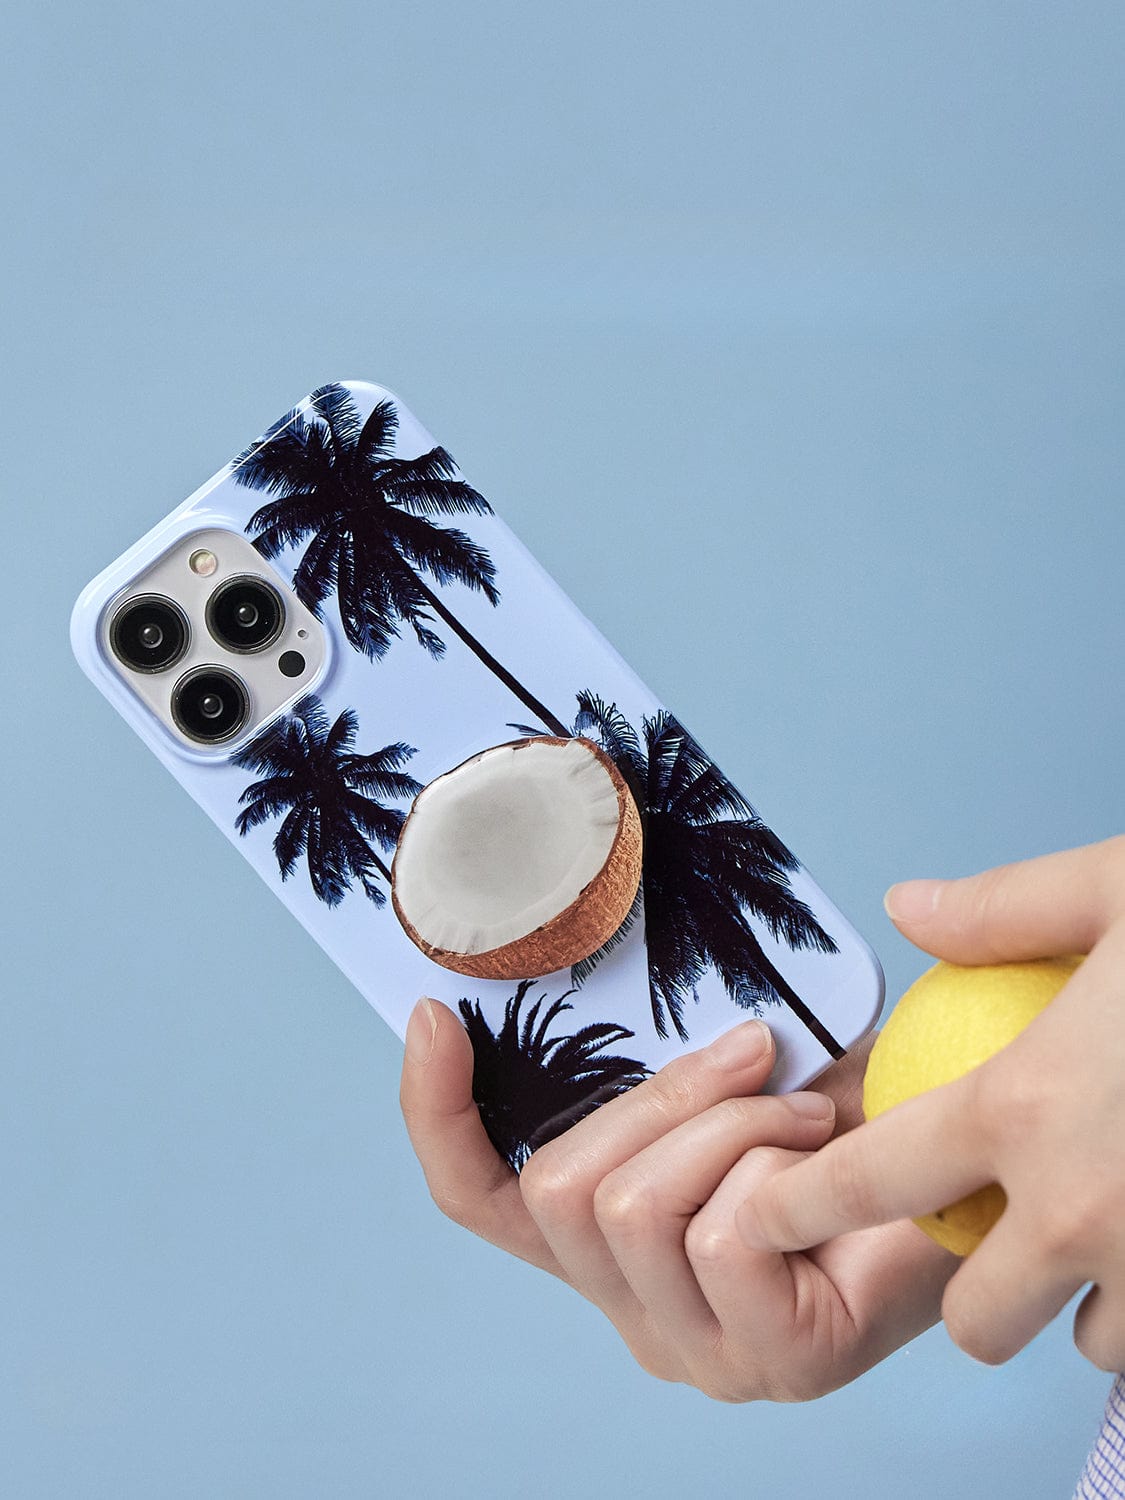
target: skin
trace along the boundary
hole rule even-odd
[[[736,1216],[740,1235],[760,1253],[793,1253],[842,1235],[942,1207],[990,1181],[1001,1183],[1009,1201],[1002,1217],[946,1286],[941,1312],[954,1342],[977,1359],[995,1365],[1013,1357],[1085,1286],[1092,1284],[1075,1314],[1075,1342],[1081,1354],[1106,1372],[1125,1370],[1125,1031],[1125,837],[957,880],[911,882],[888,892],[888,910],[907,938],[934,955],[970,965],[1084,952],[1088,957],[1053,1002],[1008,1047],[964,1078],[910,1101],[778,1172],[762,1171]]]
[[[849,1381],[937,1319],[942,1288],[957,1262],[908,1222],[870,1228],[797,1255],[751,1249],[737,1231],[737,1214],[755,1181],[858,1124],[866,1045],[822,1075],[820,1090],[781,1098],[760,1095],[774,1062],[773,1039],[763,1022],[747,1021],[704,1050],[689,1054],[541,1148],[518,1176],[497,1156],[484,1131],[471,1095],[472,1053],[456,1015],[435,1001],[422,1001],[408,1028],[401,1093],[405,1120],[433,1196],[443,1213],[493,1243],[561,1278],[607,1313],[640,1365],[659,1378],[688,1383],[723,1401],[811,1399]]]
[[[778,1099],[760,1094],[774,1062],[773,1042],[761,1021],[746,1022],[704,1050],[684,1056],[536,1152],[519,1177],[500,1160],[486,1137],[471,1097],[472,1051],[457,1017],[436,1001],[420,1001],[408,1028],[401,1095],[407,1127],[438,1207],[478,1235],[561,1278],[604,1311],[644,1369],[726,1401],[811,1399],[845,1384],[943,1316],[954,1341],[973,1357],[993,1364],[1011,1357],[1085,1284],[1094,1282],[1076,1316],[1075,1341],[1086,1358],[1107,1371],[1125,1367],[1125,1044],[1125,837],[957,881],[911,881],[888,892],[888,912],[906,936],[930,954],[967,965],[1082,952],[1090,957],[1046,1011],[1009,1047],[968,1076],[863,1124],[859,1095],[870,1041],[821,1075],[817,1090]],[[991,1181],[1001,1181],[1010,1201],[1000,1221],[966,1262],[937,1247],[909,1221]]]

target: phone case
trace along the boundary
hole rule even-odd
[[[525,548],[396,397],[372,384],[344,381],[314,392],[90,583],[74,606],[73,648],[85,672],[400,1037],[418,996],[436,997],[460,1013],[474,1045],[476,1098],[496,1148],[516,1167],[542,1142],[684,1051],[703,1045],[750,1014],[765,1015],[779,1043],[772,1091],[802,1087],[873,1025],[883,1000],[883,973],[873,952],[771,829]],[[394,840],[414,791],[474,754],[525,734],[583,735],[609,753],[637,797],[645,827],[640,893],[627,920],[602,949],[571,969],[520,981],[475,980],[436,965],[406,937],[387,896]],[[205,527],[243,532],[325,626],[330,651],[317,679],[291,700],[273,727],[214,751],[187,750],[150,712],[108,660],[105,617],[131,580],[181,538]],[[323,799],[358,792],[373,806],[344,832]]]

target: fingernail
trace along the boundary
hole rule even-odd
[[[409,1020],[405,1039],[405,1050],[411,1061],[416,1064],[425,1064],[432,1054],[436,1032],[436,1016],[430,999],[421,999],[416,1005]]]
[[[746,1066],[759,1060],[767,1054],[772,1045],[772,1037],[769,1027],[762,1020],[754,1019],[740,1024],[711,1043],[709,1048],[712,1059],[721,1066],[730,1068]]]
[[[811,1120],[830,1120],[835,1114],[835,1105],[833,1100],[827,1096],[814,1091],[800,1091],[785,1096],[787,1104],[797,1114]]]
[[[888,915],[895,921],[921,922],[933,917],[945,881],[934,879],[920,879],[895,884],[885,893],[884,906]]]

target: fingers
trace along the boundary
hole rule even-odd
[[[407,1032],[399,1099],[407,1129],[435,1202],[444,1214],[491,1242],[544,1269],[560,1274],[554,1257],[522,1201],[517,1175],[500,1159],[487,1136],[472,1094],[473,1056],[470,1040],[457,1017],[439,1001],[421,1000],[412,1013]]]
[[[931,954],[961,964],[995,963],[1088,952],[1121,912],[1125,864],[1125,835],[1110,840],[1001,867],[959,880],[913,880],[891,887],[884,900],[888,914],[908,939]]]
[[[703,1050],[676,1058],[652,1078],[602,1107],[533,1154],[520,1177],[520,1190],[531,1215],[568,1278],[621,1327],[638,1313],[637,1299],[624,1278],[595,1218],[594,1200],[597,1187],[608,1174],[678,1126],[729,1097],[757,1094],[767,1081],[775,1056],[769,1028],[755,1019],[739,1025]]]
[[[766,1387],[761,1393],[775,1399],[783,1399],[782,1373],[801,1367],[792,1347],[798,1324],[798,1282],[811,1269],[801,1264],[801,1259],[750,1247],[738,1231],[737,1215],[740,1205],[758,1186],[804,1159],[801,1152],[771,1144],[745,1153],[689,1227],[684,1244],[692,1272],[722,1332],[722,1342],[727,1351],[751,1350]],[[820,1394],[819,1390],[793,1391],[798,1396]]]
[[[1026,1209],[1012,1202],[946,1287],[941,1313],[951,1338],[968,1355],[987,1364],[999,1364],[1013,1357],[1059,1313],[1085,1279],[1071,1267],[1038,1251],[1038,1220],[1026,1218]]]
[[[973,1074],[912,1099],[831,1142],[814,1156],[764,1183],[739,1209],[738,1226],[748,1245],[757,1249],[789,1251],[819,1245],[836,1235],[930,1212],[993,1180],[986,1158],[982,1134],[976,1124],[975,1079]]]
[[[607,1176],[595,1192],[594,1209],[598,1227],[632,1291],[667,1338],[683,1351],[706,1352],[717,1338],[720,1326],[695,1275],[690,1246],[699,1242],[697,1216],[744,1153],[765,1142],[802,1151],[814,1149],[826,1141],[835,1116],[831,1101],[820,1094],[803,1093],[782,1097],[732,1098],[683,1124]],[[743,1296],[757,1297],[757,1287],[743,1284]]]

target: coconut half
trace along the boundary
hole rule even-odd
[[[637,806],[617,767],[601,748],[586,739],[540,736],[496,746],[478,754],[428,784],[416,798],[400,834],[392,866],[392,905],[411,941],[439,965],[473,977],[505,980],[537,977],[569,966],[596,951],[622,924],[635,898],[641,877],[642,831]]]

